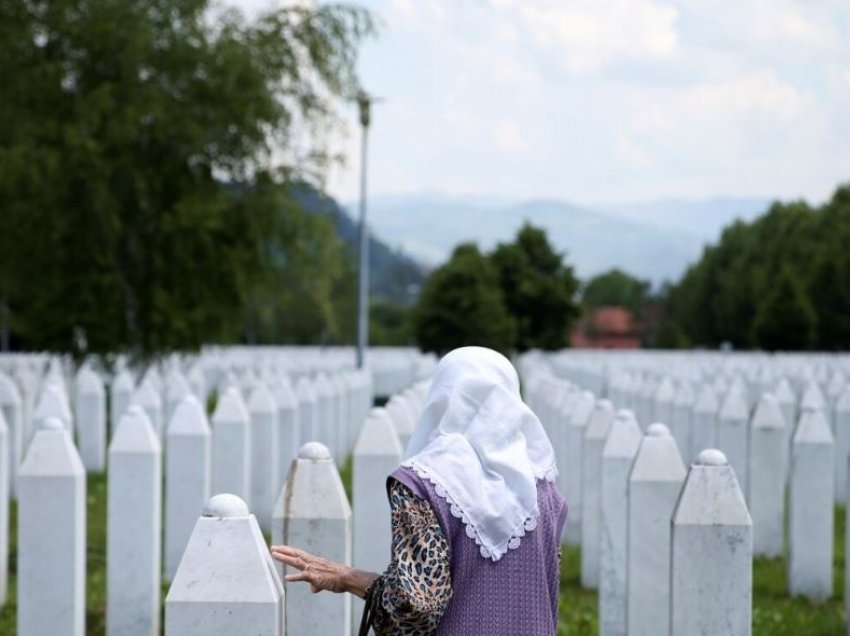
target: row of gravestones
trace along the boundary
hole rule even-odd
[[[581,366],[553,365],[535,354],[520,361],[527,398],[546,426],[564,470],[559,481],[572,508],[564,540],[581,548],[581,584],[599,590],[600,634],[707,633],[750,634],[752,598],[751,579],[753,553],[776,557],[783,552],[785,532],[785,487],[788,480],[789,593],[820,601],[832,594],[834,441],[824,407],[810,400],[816,384],[802,383],[800,414],[788,423],[781,402],[769,391],[739,407],[733,421],[722,408],[710,419],[700,418],[696,402],[679,412],[670,408],[670,391],[664,378],[657,382],[649,404],[642,405],[619,373],[609,383],[587,382],[592,373],[585,358]],[[703,449],[694,449],[670,431],[679,430],[686,440],[706,434],[700,427],[717,427]],[[591,391],[579,388],[577,382],[584,382],[630,409],[616,411],[610,399],[596,399]],[[643,422],[665,422],[640,429],[634,410],[644,414]],[[632,353],[619,367],[626,370],[635,361]],[[693,461],[687,473],[681,456]],[[848,456],[843,457],[845,481]],[[610,364],[610,354],[599,358]],[[731,397],[725,403],[745,401]]]
[[[301,400],[280,401],[285,407],[279,409],[271,389],[258,381],[245,404],[234,382],[225,381],[210,430],[201,402],[190,390],[174,405],[166,427],[156,427],[148,404],[136,399],[139,389],[134,389],[111,437],[109,449],[108,496],[108,572],[110,633],[145,634],[158,623],[160,538],[162,530],[162,498],[165,504],[165,579],[171,579],[201,508],[209,496],[211,480],[216,492],[237,491],[264,515],[264,529],[271,529],[271,508],[278,489],[257,487],[255,476],[273,483],[272,471],[282,463],[276,457],[292,457],[301,440],[311,439],[310,428],[299,429]],[[80,545],[85,546],[85,472],[82,431],[88,427],[104,429],[106,405],[102,382],[90,381],[98,375],[85,367],[76,378],[78,390],[97,385],[99,401],[83,389],[70,406],[57,365],[51,363],[43,381],[38,407],[33,410],[33,433],[22,464],[16,471],[8,419],[23,433],[21,399],[4,400],[0,418],[0,493],[9,493],[3,480],[12,478],[25,486],[19,501],[18,606],[19,634],[81,633],[84,560]],[[5,599],[8,551],[8,496],[0,497],[0,585]],[[362,421],[371,400],[352,392],[339,413],[339,422]],[[389,401],[388,408],[399,412],[399,434],[409,434],[412,424],[405,401],[399,396]],[[329,425],[325,434],[345,453],[344,427]],[[56,611],[44,611],[44,598],[53,598]],[[287,438],[287,444],[275,443],[277,431]],[[56,519],[67,521],[67,531],[57,528]],[[73,446],[75,428],[79,447]],[[163,481],[162,460],[167,463]],[[168,396],[166,387],[155,387]],[[55,621],[68,623],[56,628]],[[0,374],[10,384],[10,377]]]

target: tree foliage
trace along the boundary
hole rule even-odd
[[[559,349],[569,344],[570,327],[579,313],[573,298],[578,284],[571,268],[565,263],[564,256],[553,249],[544,231],[527,223],[519,230],[514,242],[499,244],[491,254],[483,255],[473,243],[459,246],[448,263],[434,272],[425,287],[417,310],[416,335],[419,346],[427,351],[444,352],[461,345],[478,344],[505,352],[532,348]]]
[[[333,330],[327,307],[341,257],[328,254],[327,229],[307,218],[294,202],[294,188],[321,175],[329,160],[326,132],[336,125],[335,104],[358,86],[353,66],[360,41],[373,30],[368,13],[341,5],[272,10],[249,22],[236,10],[214,13],[209,0],[92,0],[60,3],[25,0],[0,3],[0,72],[5,86],[0,106],[0,206],[5,230],[0,235],[0,299],[9,303],[12,331],[29,347],[60,351],[104,353],[124,349],[146,357],[168,349],[197,347],[204,342],[240,338],[247,316],[256,322],[260,301],[282,290],[293,294],[292,276],[315,303],[312,312]]]
[[[589,309],[593,309],[604,306],[616,306],[628,309],[637,315],[649,297],[651,286],[649,282],[635,277],[619,269],[615,268],[591,278],[583,285],[581,293],[582,304]]]
[[[457,347],[471,345],[485,346],[507,354],[513,347],[516,333],[514,319],[507,311],[495,269],[489,259],[483,255],[475,244],[462,244],[456,248],[448,262],[433,272],[423,291],[415,318],[416,340],[422,350],[443,354]]]
[[[565,263],[564,255],[555,251],[544,230],[525,223],[520,229],[514,242],[499,244],[490,257],[496,269],[508,312],[514,317],[517,326],[515,347],[520,351],[531,349],[555,350],[568,346],[571,325],[580,313],[573,299],[579,284],[571,267]]]
[[[824,206],[814,208],[803,202],[774,203],[766,213],[750,223],[736,222],[724,230],[718,243],[705,249],[700,260],[689,268],[679,282],[671,287],[666,297],[663,331],[680,344],[714,346],[727,342],[738,348],[795,349],[820,347],[829,350],[850,350],[850,252],[845,248],[850,242],[850,186],[842,186]]]

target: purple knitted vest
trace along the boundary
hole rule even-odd
[[[410,468],[400,467],[391,475],[431,505],[447,538],[450,548],[452,587],[452,599],[436,633],[440,636],[552,636],[557,633],[559,589],[559,569],[558,554],[561,533],[567,510],[565,502],[553,482],[539,480],[537,489],[540,517],[536,528],[526,533],[518,548],[510,550],[497,561],[482,557],[479,546],[467,536],[463,521],[451,514],[450,504],[436,493],[434,485],[428,480],[420,477]]]

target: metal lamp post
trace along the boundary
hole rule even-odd
[[[359,218],[359,265],[358,298],[357,344],[357,368],[362,369],[365,363],[365,354],[368,346],[369,290],[369,240],[367,226],[367,146],[372,98],[367,93],[360,91],[357,96],[357,101],[359,109],[359,119],[362,129],[361,158],[361,184]]]

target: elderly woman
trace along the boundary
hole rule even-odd
[[[383,574],[365,572],[285,546],[273,546],[272,557],[300,571],[286,577],[287,582],[307,581],[314,591],[349,592],[367,600],[361,634],[371,625],[378,635],[427,635],[550,636],[557,632],[559,581],[559,541],[566,514],[566,504],[554,485],[556,470],[553,449],[538,419],[521,399],[517,374],[508,360],[492,350],[468,346],[447,354],[439,364],[424,407],[401,466],[387,480],[392,526],[391,564]]]

